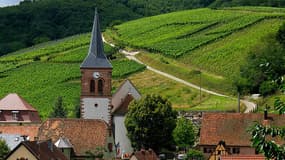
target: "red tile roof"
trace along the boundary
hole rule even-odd
[[[22,135],[29,136],[30,140],[35,140],[34,138],[36,137],[38,133],[38,129],[40,125],[40,123],[34,123],[30,124],[24,124],[20,126],[21,125],[11,124],[1,124],[0,127],[0,133],[13,134],[18,134]]]
[[[253,125],[255,121],[263,123],[264,114],[257,114],[251,113],[247,114],[239,113],[203,113],[202,124],[200,134],[200,145],[214,145],[218,144],[218,142],[222,140],[226,142],[226,145],[243,146],[251,146],[250,135],[247,131],[249,127]],[[283,126],[285,123],[285,115],[269,114],[269,124],[273,126]]]
[[[265,157],[261,155],[236,155],[234,156],[228,155],[226,156],[222,156],[221,155],[220,160],[265,160]]]
[[[149,149],[151,150],[145,150],[137,151],[132,155],[130,160],[156,160],[158,159],[156,154],[153,150]]]
[[[2,99],[1,98],[0,105],[0,110],[22,110],[37,111],[21,97],[15,93],[11,93],[13,94],[9,94]]]
[[[68,160],[62,152],[58,149],[57,149],[55,145],[54,145],[50,142],[46,141],[42,142],[32,141],[23,141],[25,142],[21,142],[7,157],[7,159],[22,145],[26,147],[30,152],[32,154],[39,160],[48,160],[55,159],[64,160]]]
[[[94,151],[99,147],[105,147],[107,142],[108,131],[108,127],[107,123],[101,120],[97,120],[77,119],[49,119],[42,124],[39,129],[39,133],[38,136],[40,140],[43,140],[52,139],[53,143],[54,143],[61,137],[66,137],[70,142],[73,145],[76,156],[85,155],[86,151]]]

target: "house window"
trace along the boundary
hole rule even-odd
[[[232,153],[235,154],[239,154],[240,152],[240,148],[232,148]]]
[[[93,93],[95,92],[95,82],[96,81],[92,80],[90,82],[90,92]]]
[[[211,153],[215,150],[213,148],[203,148],[204,153]]]
[[[12,120],[18,121],[18,117],[19,111],[12,111]]]
[[[98,92],[101,96],[103,93],[103,81],[104,80],[100,79],[98,81]]]

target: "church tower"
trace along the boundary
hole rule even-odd
[[[104,53],[103,43],[99,23],[99,19],[98,15],[97,10],[95,12],[94,21],[88,55],[80,66],[81,74],[81,118],[88,119],[101,119],[108,123],[110,122],[110,115],[111,91],[112,66],[106,57]]]

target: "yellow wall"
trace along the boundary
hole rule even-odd
[[[27,158],[29,160],[37,160],[22,144],[15,152],[14,150],[14,153],[9,156],[7,160],[16,160],[18,158],[22,158],[20,157]]]

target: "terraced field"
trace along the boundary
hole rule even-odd
[[[132,48],[145,49],[145,53],[138,55],[139,59],[156,68],[209,89],[231,94],[235,91],[229,79],[239,72],[239,65],[243,63],[244,57],[249,54],[250,48],[261,41],[266,35],[275,33],[281,24],[285,14],[285,10],[273,8],[239,7],[237,8],[226,8],[222,10],[200,9],[178,12],[146,18],[125,23],[105,32],[107,38],[112,38],[119,43]],[[50,112],[55,99],[59,96],[63,96],[64,103],[69,111],[69,116],[73,116],[74,106],[78,104],[80,91],[80,75],[79,66],[85,57],[88,49],[90,33],[87,33],[43,44],[15,52],[0,58],[0,98],[11,92],[18,93],[39,110],[42,117],[46,118]],[[113,71],[114,85],[112,89],[113,92],[125,78],[130,78],[142,94],[154,93],[162,95],[170,100],[175,108],[186,110],[234,110],[236,105],[235,100],[213,96],[204,93],[200,95],[199,91],[191,89],[148,71],[144,71],[144,66],[126,59],[121,55],[117,54],[115,49],[105,44],[106,53],[114,54],[111,62],[114,67]],[[150,54],[154,52],[159,54]]]
[[[88,50],[89,38],[88,34],[83,34],[54,42],[50,42],[22,50],[0,58],[0,82],[1,86],[0,95],[1,98],[10,93],[17,93],[38,109],[39,113],[42,118],[47,118],[56,99],[59,95],[63,97],[64,104],[68,109],[69,117],[73,117],[75,113],[74,108],[79,103],[80,91],[80,72],[79,68],[80,64],[84,59]],[[199,92],[155,74],[149,71],[143,72],[146,67],[133,61],[128,60],[121,55],[116,53],[116,49],[104,44],[106,54],[113,54],[111,62],[113,66],[113,85],[112,91],[113,93],[116,89],[125,78],[130,78],[134,83],[142,94],[149,94],[151,93],[160,94],[165,97],[169,98],[175,108],[186,110],[195,108],[196,105],[207,104],[203,109],[208,110],[214,108],[209,104],[219,104],[223,106],[222,110],[233,110],[236,105],[235,101],[228,99],[219,102],[218,97],[202,93],[199,97]]]
[[[214,90],[230,94],[234,93],[234,89],[226,86],[232,85],[232,79],[239,74],[239,66],[244,63],[244,59],[249,53],[250,49],[259,43],[264,38],[268,35],[276,33],[278,29],[284,21],[285,15],[284,9],[263,7],[235,7],[237,8],[214,9],[207,9],[209,8],[191,10],[155,16],[132,21],[116,26],[111,29],[106,31],[106,37],[112,39],[116,42],[135,49],[143,49],[148,52],[153,53],[158,53],[163,57],[176,60],[168,65],[179,64],[178,68],[188,69],[190,73],[193,70],[198,70],[217,75],[212,77],[220,76],[227,80],[227,85],[224,80],[215,82],[221,87]],[[169,73],[173,72],[161,62],[157,61],[155,65],[161,70]],[[147,55],[138,57],[146,63],[150,62],[144,61],[155,56]],[[191,78],[183,78],[197,84],[197,81],[191,81]],[[205,85],[212,83],[206,80]],[[205,88],[211,88],[209,85]]]
[[[10,93],[17,93],[26,99],[30,103],[39,110],[41,117],[46,118],[49,114],[56,98],[59,96],[63,97],[64,104],[68,109],[70,117],[74,116],[74,107],[79,104],[80,90],[80,71],[79,66],[86,56],[89,44],[89,34],[85,34],[81,35],[75,36],[54,42],[49,42],[45,44],[22,50],[0,58],[0,82],[1,86],[0,95],[1,98]],[[134,73],[144,70],[145,66],[118,56],[119,57],[111,61],[111,62],[114,67],[112,76],[116,79],[124,78]],[[104,45],[105,53],[114,54],[117,50],[107,45]]]

